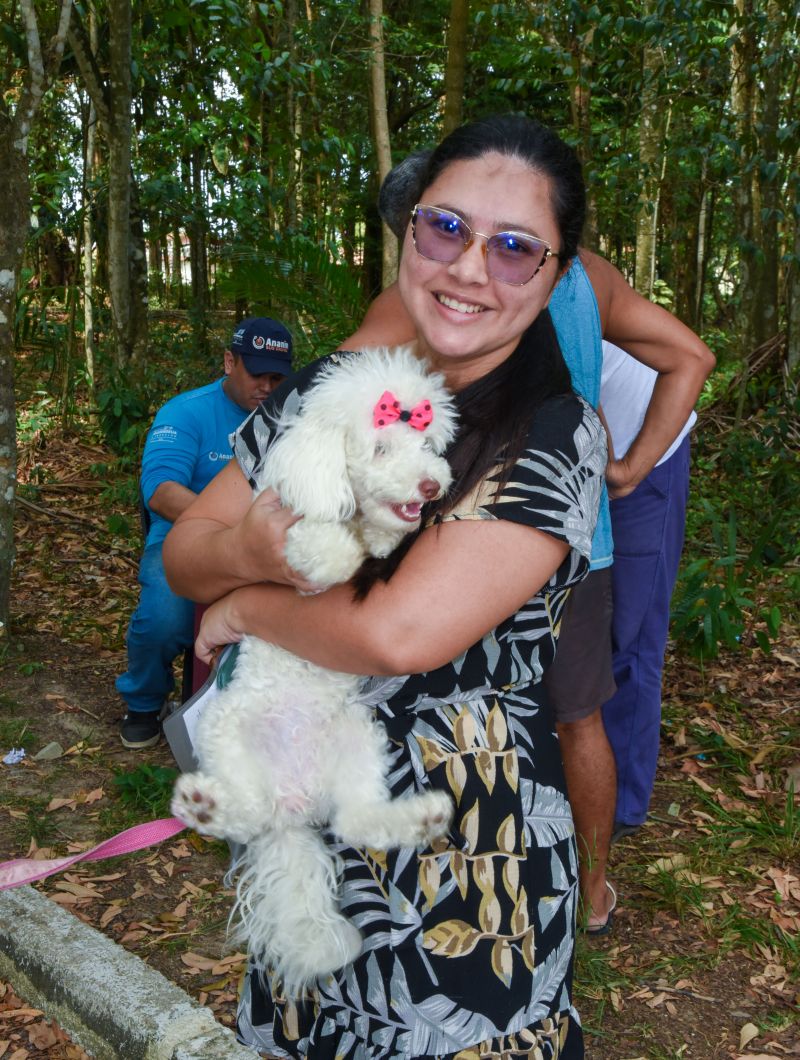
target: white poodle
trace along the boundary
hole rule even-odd
[[[391,801],[386,780],[388,760],[386,733],[359,699],[360,677],[324,669],[254,637],[244,637],[231,682],[209,703],[198,724],[195,751],[201,770],[178,778],[172,805],[173,813],[198,831],[244,844],[235,910],[241,922],[237,935],[261,963],[272,965],[289,993],[352,961],[362,949],[360,932],[337,909],[337,868],[318,830],[327,824],[346,844],[380,849],[425,844],[448,831],[453,809],[448,795],[437,790]],[[323,588],[349,579],[367,556],[387,556],[419,524],[422,506],[448,488],[452,474],[442,454],[455,433],[455,409],[442,381],[406,347],[334,356],[302,396],[291,395],[279,416],[276,436],[256,474],[260,491],[272,486],[285,504],[304,517],[287,532],[286,555],[292,567]]]

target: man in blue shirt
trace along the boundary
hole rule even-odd
[[[160,740],[160,715],[164,702],[174,687],[172,661],[194,641],[194,603],[175,595],[167,584],[162,562],[162,543],[173,523],[232,457],[229,436],[291,371],[292,338],[285,326],[269,318],[250,318],[237,325],[229,349],[224,352],[224,377],[209,385],[175,396],[158,411],[146,441],[142,460],[141,495],[150,522],[139,572],[140,598],[127,632],[128,669],[115,683],[128,708],[119,730],[124,747],[135,749],[151,747]]]

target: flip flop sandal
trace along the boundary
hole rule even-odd
[[[612,902],[607,914],[605,922],[601,924],[584,926],[583,930],[586,935],[594,937],[600,937],[608,935],[611,931],[613,926],[613,914],[617,906],[617,894],[614,887],[610,882],[606,881],[606,885],[612,897]]]

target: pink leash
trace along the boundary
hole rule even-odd
[[[71,856],[47,860],[39,860],[31,858],[13,860],[0,863],[0,890],[41,880],[82,860],[93,861],[133,852],[173,837],[188,827],[177,818],[171,817],[140,824],[123,831],[88,850]]]

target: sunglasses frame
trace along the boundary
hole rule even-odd
[[[442,264],[453,264],[474,242],[476,236],[481,236],[486,242],[484,246],[484,258],[488,275],[499,282],[518,287],[524,286],[532,281],[550,257],[555,256],[550,243],[544,240],[526,233],[509,230],[488,235],[475,230],[459,215],[451,210],[446,210],[418,202],[411,211],[412,238],[416,252],[427,260],[436,261]],[[499,236],[511,236],[524,241],[533,240],[545,247],[544,256],[532,275],[526,281],[518,282],[504,279],[490,272],[488,249],[489,242]],[[422,252],[417,242],[416,228],[418,211],[422,209],[433,211],[440,215],[455,218],[469,234],[469,239],[464,242],[461,252],[450,260],[434,258]]]

